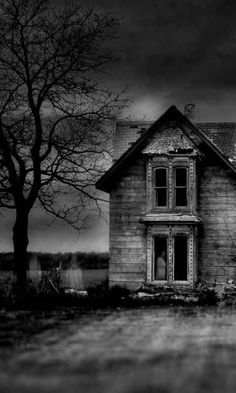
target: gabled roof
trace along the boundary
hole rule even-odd
[[[114,146],[113,159],[116,160],[120,158],[122,154],[128,150],[133,143],[137,141],[147,130],[154,122],[152,121],[147,122],[127,121],[122,121],[117,123],[115,135],[114,140]]]
[[[109,192],[124,167],[139,153],[146,147],[147,142],[157,130],[160,127],[171,121],[177,122],[182,125],[183,132],[186,133],[187,129],[191,130],[201,142],[207,146],[236,174],[236,165],[234,165],[234,161],[236,158],[236,124],[232,123],[200,123],[194,124],[174,106],[172,106],[155,122],[124,122],[118,123],[119,132],[116,134],[114,144],[114,156],[115,162],[112,166],[96,183],[96,188]],[[127,126],[131,127],[128,134],[127,132]]]
[[[216,123],[214,122],[200,123],[199,122],[194,125],[203,132],[207,138],[213,141],[223,152],[226,156],[235,161],[236,161],[236,123],[228,122],[224,122]],[[117,123],[117,125],[114,140],[114,145],[113,160],[115,161],[120,158],[123,153],[129,149],[131,145],[139,139],[142,134],[146,132],[149,127],[155,122],[151,121],[121,121]]]
[[[219,123],[196,123],[196,127],[202,131],[206,136],[222,150],[225,155],[233,161],[236,161],[236,123],[224,122]]]
[[[165,128],[162,133],[156,133],[154,137],[151,141],[142,151],[143,154],[155,155],[168,154],[171,152],[178,152],[180,148],[183,153],[183,151],[188,152],[193,152],[195,147],[191,140],[184,135],[182,130],[178,126],[170,125]]]

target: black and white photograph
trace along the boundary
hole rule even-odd
[[[236,386],[236,1],[230,0],[0,0],[0,393],[235,393]]]

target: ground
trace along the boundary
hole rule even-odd
[[[236,392],[236,310],[229,308],[174,308],[144,307],[137,309],[127,309],[84,311],[64,309],[59,311],[37,312],[0,313],[0,393],[32,392],[83,393],[128,393],[207,392]]]

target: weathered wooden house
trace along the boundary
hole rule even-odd
[[[194,119],[195,106],[190,104],[185,107],[184,115],[173,105],[155,123],[145,122],[121,122],[117,124],[114,145],[114,161],[112,167],[97,181],[97,188],[110,194],[110,253],[109,276],[110,285],[124,285],[134,288],[142,282],[152,282],[158,285],[167,282],[191,285],[199,279],[210,281],[224,281],[236,275],[236,123],[196,123]]]

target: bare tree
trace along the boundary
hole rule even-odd
[[[97,208],[102,199],[95,193],[93,185],[104,169],[104,164],[109,153],[109,137],[105,123],[121,110],[123,103],[118,93],[112,93],[101,84],[105,67],[115,60],[111,52],[106,47],[107,42],[114,37],[114,31],[119,21],[107,14],[96,14],[93,9],[82,9],[72,3],[56,9],[51,8],[48,0],[0,0],[0,186],[0,205],[5,208],[14,209],[16,214],[13,230],[14,258],[17,277],[20,286],[24,288],[26,281],[26,257],[28,242],[28,224],[30,210],[37,204],[55,217],[62,219],[75,226],[81,225],[98,212]]]

